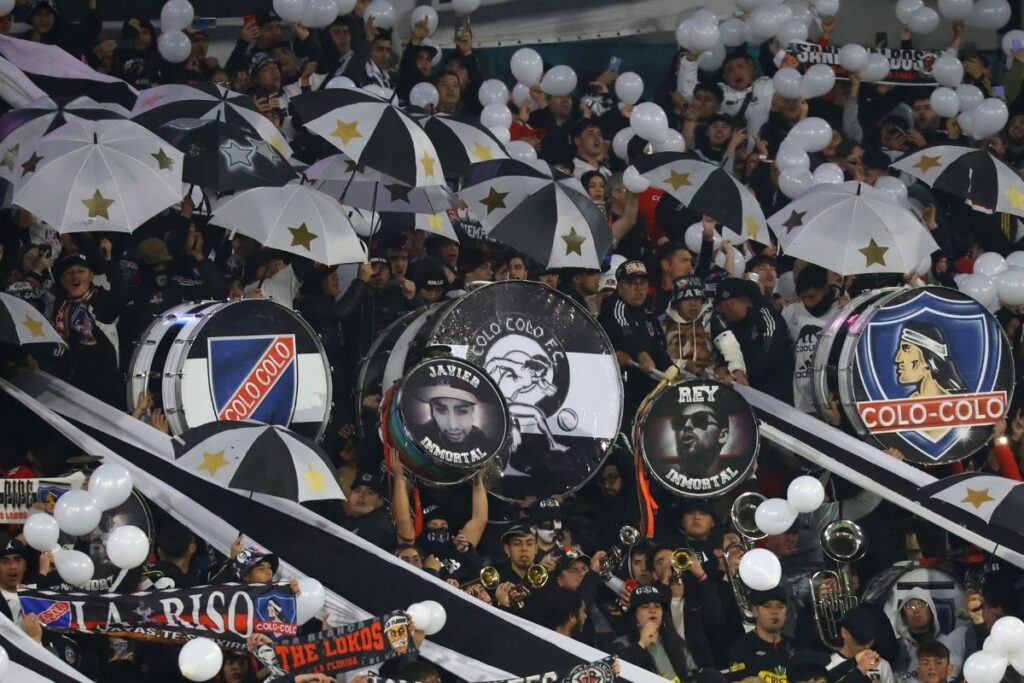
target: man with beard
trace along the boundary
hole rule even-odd
[[[585,600],[574,590],[561,587],[557,587],[547,590],[545,596],[545,602],[540,614],[540,624],[570,638],[578,638],[582,633],[588,618]]]
[[[711,406],[706,404],[689,404],[684,406],[680,414],[671,419],[671,426],[674,431],[677,463],[672,467],[688,478],[711,478],[726,468],[722,460],[725,456],[721,452],[729,437],[729,423],[728,416],[717,411]]]
[[[795,277],[795,287],[798,299],[783,308],[782,316],[786,323],[793,349],[796,369],[792,380],[795,408],[807,413],[815,412],[813,389],[813,376],[814,356],[819,335],[827,317],[839,302],[839,288],[828,283],[828,271],[814,264],[807,264]]]
[[[492,447],[486,434],[475,423],[478,399],[471,391],[469,385],[457,377],[439,378],[416,393],[416,398],[429,405],[430,421],[423,425],[419,445],[429,454],[442,460],[451,459],[461,464],[469,464],[486,456]]]
[[[794,660],[796,649],[793,642],[782,635],[787,613],[786,597],[779,587],[763,591],[751,591],[750,599],[755,622],[754,630],[741,636],[734,641],[729,651],[729,670],[738,678],[759,677],[766,683],[776,683],[786,680],[786,670]]]
[[[558,290],[564,293],[589,311],[589,300],[598,292],[601,276],[601,271],[597,269],[577,268],[567,268],[559,270]]]

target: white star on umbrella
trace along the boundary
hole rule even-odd
[[[251,158],[256,149],[253,147],[244,147],[240,145],[232,139],[228,144],[221,149],[227,156],[229,160],[229,166],[233,167],[237,165],[241,165],[252,168]]]

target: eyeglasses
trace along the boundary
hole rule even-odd
[[[689,424],[695,429],[705,430],[711,425],[718,426],[718,423],[713,414],[709,412],[699,412],[685,416],[679,416],[672,418],[671,424],[674,429],[679,430],[685,429]]]
[[[915,612],[923,609],[929,607],[926,603],[919,601],[908,602],[908,603],[904,605],[903,609],[911,612]]]

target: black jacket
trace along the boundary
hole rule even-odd
[[[421,302],[417,296],[411,300],[406,298],[399,283],[393,280],[380,291],[367,287],[345,326],[347,337],[345,341],[351,351],[346,355],[356,362],[364,356],[378,333],[407,312],[418,308]]]
[[[626,304],[617,292],[603,301],[598,320],[610,339],[614,348],[627,354],[635,361],[640,353],[645,352],[650,355],[658,369],[667,369],[672,362],[667,354],[664,333],[657,317],[643,308]],[[643,399],[655,386],[657,382],[638,369],[629,367],[625,372],[625,415],[632,415]]]
[[[635,626],[632,627],[632,632],[613,641],[612,646],[613,653],[628,662],[651,672],[667,678],[673,678],[669,674],[674,673],[679,680],[686,680],[690,678],[691,659],[688,655],[686,642],[678,634],[671,623],[671,619],[665,616],[660,627],[661,641],[675,672],[664,672],[658,671],[654,659],[647,650],[639,645],[639,634]]]
[[[784,637],[777,643],[769,643],[760,638],[754,630],[735,640],[729,650],[729,670],[734,680],[740,680],[752,676],[760,677],[765,680],[783,680],[788,666],[792,664],[797,651],[792,641]]]
[[[755,303],[744,320],[734,323],[726,323],[719,315],[712,318],[711,337],[715,338],[724,331],[723,324],[732,330],[741,346],[750,386],[791,404],[793,400],[792,380],[795,362],[790,343],[788,329],[783,318],[767,305]]]

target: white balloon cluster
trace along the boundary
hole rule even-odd
[[[939,13],[935,10],[925,5],[923,0],[898,0],[895,7],[896,15],[901,24],[906,25],[914,34],[925,34],[933,32],[938,26],[940,18]]]
[[[720,68],[725,59],[727,43],[722,33],[715,14],[709,9],[700,9],[685,19],[678,25],[676,33],[677,41],[683,49],[693,52],[699,52],[698,63],[699,68],[706,71],[715,71]]]
[[[411,604],[406,610],[407,617],[413,622],[413,628],[423,631],[428,636],[437,633],[445,626],[447,616],[444,607],[436,601],[430,600]]]
[[[812,65],[802,76],[797,69],[790,67],[785,67],[777,71],[773,78],[775,91],[783,97],[790,99],[804,98],[809,99],[820,97],[828,93],[833,89],[836,79],[834,70],[829,65],[821,64]]]
[[[810,170],[811,163],[809,153],[823,151],[831,141],[833,132],[829,122],[817,117],[809,117],[797,122],[781,144],[775,158],[775,163],[779,171],[779,190],[789,198],[794,199],[802,195],[815,184],[824,183],[843,183],[843,172],[836,164],[823,164],[812,174]]]
[[[664,142],[668,136],[668,118],[661,106],[651,102],[644,102],[634,106],[630,116],[630,127],[635,134],[653,143]]]
[[[178,660],[179,668],[183,676],[190,681],[207,681],[213,679],[221,671],[223,664],[223,653],[218,645],[213,641],[207,638],[200,637],[189,641],[180,650]]]
[[[192,23],[194,16],[194,11],[191,3],[186,0],[168,0],[162,8],[160,19],[161,33],[157,41],[158,51],[162,58],[171,63],[182,63],[190,56],[192,48],[191,41],[184,31]]]
[[[798,477],[792,481],[787,490],[787,498],[770,498],[761,503],[755,511],[755,522],[759,530],[771,535],[781,534],[791,527],[800,513],[811,513],[823,504],[825,493],[824,488],[818,479],[807,475]]]
[[[339,16],[352,12],[355,6],[355,0],[274,0],[273,4],[274,10],[283,20],[292,23],[302,23],[311,28],[325,28]],[[394,25],[394,8],[388,0],[377,0],[371,5],[377,5],[373,13],[367,7],[367,13],[373,16],[377,27],[383,29],[391,29]],[[390,22],[386,16],[378,16],[383,9],[384,14],[390,16]]]
[[[983,649],[969,656],[963,665],[963,675],[967,683],[999,683],[1005,675],[1007,666],[1011,666],[1020,674],[1024,674],[1024,622],[1014,616],[1005,616],[997,620],[993,625],[990,633],[983,645]]]
[[[960,289],[990,310],[995,311],[1001,304],[1011,307],[1024,305],[1024,251],[1012,252],[1005,260],[999,253],[987,252],[978,257],[973,264],[973,274],[957,276],[957,284]]]

